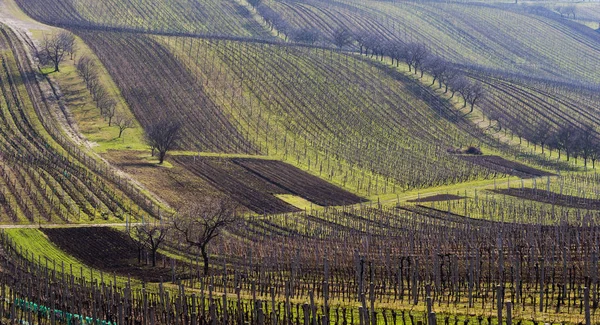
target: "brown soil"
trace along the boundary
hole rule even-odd
[[[564,195],[557,193],[539,189],[527,188],[511,188],[505,189],[491,190],[492,192],[516,197],[540,202],[568,207],[595,210],[600,210],[600,200],[596,199],[583,198],[569,195]]]
[[[100,270],[125,276],[131,276],[149,282],[171,279],[172,274],[169,262],[163,264],[164,256],[158,254],[156,268],[145,264],[145,257],[141,263],[138,262],[138,251],[136,246],[126,233],[108,227],[80,227],[78,228],[46,228],[42,230],[49,238],[55,244],[61,249],[78,259],[87,265]]]
[[[178,164],[174,164],[172,168],[163,167],[148,161],[144,158],[147,153],[136,151],[109,151],[102,156],[112,164],[126,173],[136,180],[143,184],[143,186],[162,198],[172,207],[176,209],[186,204],[199,198],[210,197],[221,197],[225,195],[203,178],[196,175]]]
[[[544,176],[554,176],[554,174],[541,170],[513,161],[507,160],[498,156],[488,156],[460,155],[460,159],[466,160],[498,172],[504,174],[521,177],[522,178],[528,178]]]

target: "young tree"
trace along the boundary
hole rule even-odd
[[[123,133],[126,129],[133,128],[135,124],[133,118],[127,117],[123,115],[119,114],[115,116],[115,124],[119,129],[119,133],[118,138],[122,138],[121,137]]]
[[[61,32],[51,37],[45,35],[41,44],[41,49],[38,53],[40,61],[43,65],[48,64],[53,64],[55,73],[59,71],[59,66],[67,53],[74,51],[75,37],[70,32]]]
[[[156,259],[157,251],[164,242],[165,241],[170,230],[170,226],[165,223],[146,223],[134,227],[136,239],[141,242],[144,248],[151,252],[152,267],[156,267]]]
[[[171,150],[176,144],[179,138],[180,123],[163,119],[156,122],[146,128],[146,141],[154,153],[154,149],[158,150],[159,156],[159,164],[162,164],[166,155],[167,151]]]
[[[209,259],[208,248],[210,243],[227,227],[235,224],[240,218],[236,212],[238,205],[227,199],[218,199],[214,198],[203,202],[194,203],[181,211],[173,218],[173,226],[183,237],[190,247],[194,247],[200,250],[204,264],[204,275],[208,275],[209,269]]]

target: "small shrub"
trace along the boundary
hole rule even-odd
[[[464,152],[465,154],[474,155],[482,155],[482,151],[478,148],[473,146],[469,146]]]

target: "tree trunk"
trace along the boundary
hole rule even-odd
[[[157,249],[159,248],[156,248],[152,249],[152,267],[155,267],[156,265],[156,261]]]
[[[120,127],[119,132],[118,138],[121,138],[122,134],[124,130],[125,129],[121,129]]]
[[[159,164],[162,164],[164,161],[164,159],[166,155],[166,151],[159,151]]]
[[[202,246],[201,249],[201,254],[203,259],[204,265],[203,272],[204,270],[204,275],[207,276],[209,271],[209,257],[205,246]]]

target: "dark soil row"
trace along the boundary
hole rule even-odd
[[[157,267],[145,266],[145,259],[139,264],[138,259],[138,250],[136,246],[126,233],[107,227],[83,227],[79,228],[47,228],[42,230],[54,244],[67,253],[90,267],[110,273],[114,273],[125,276],[130,276],[146,281],[154,282],[171,279],[171,274],[170,262],[164,267],[162,266],[163,256],[159,254],[157,258]]]
[[[360,203],[368,201],[362,198],[299,169],[293,166],[280,161],[251,159],[235,159],[234,162],[243,167],[250,172],[283,189],[293,194],[304,198],[316,204],[323,206],[336,206]]]
[[[492,192],[516,197],[540,202],[568,207],[596,210],[600,210],[600,200],[578,197],[577,196],[565,195],[540,189],[526,188],[510,188],[508,189],[502,189],[492,190]]]
[[[554,174],[541,170],[513,161],[507,160],[498,156],[482,156],[460,155],[461,158],[465,160],[470,161],[476,164],[504,174],[506,174],[523,178],[529,178],[545,176],[554,176]]]

